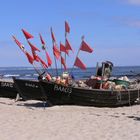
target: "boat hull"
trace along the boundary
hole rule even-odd
[[[102,90],[96,89],[92,89],[73,87],[60,85],[55,83],[51,83],[46,81],[40,81],[40,83],[44,91],[44,93],[48,98],[49,101],[53,104],[67,104],[82,105],[89,106],[108,107],[116,107],[126,105],[130,105],[134,103],[138,97],[138,90],[133,90],[125,91],[127,90],[119,91]]]
[[[0,82],[0,97],[14,98],[16,98],[17,92],[16,88],[14,86],[14,82],[10,81],[2,80]]]
[[[41,88],[39,82],[34,80],[19,79],[15,79],[14,77],[13,81],[14,79],[15,86],[19,94],[23,99],[28,100],[32,99],[35,100],[46,100],[46,94],[45,96],[41,90]]]

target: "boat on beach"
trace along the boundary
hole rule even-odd
[[[140,87],[139,84],[136,84],[135,88],[129,89],[116,90],[104,89],[95,89],[88,87],[80,87],[71,85],[67,85],[59,84],[58,83],[45,80],[33,80],[21,79],[13,78],[13,80],[0,80],[0,97],[16,98],[17,94],[18,93],[23,99],[27,100],[32,99],[37,100],[48,101],[53,105],[80,105],[87,106],[108,107],[117,107],[126,105],[130,105],[134,104],[139,97],[139,91]]]
[[[0,81],[0,97],[15,98],[16,98],[17,94],[17,91],[14,85],[14,81],[11,79],[7,79],[1,78]]]
[[[99,89],[94,89],[78,87],[66,86],[59,84],[51,82],[45,81],[40,81],[41,87],[42,85],[43,90],[42,90],[47,97],[50,102],[54,105],[62,104],[64,105],[68,104],[77,105],[91,106],[106,107],[115,107],[127,105],[131,105],[135,103],[135,102],[139,96],[139,89],[130,89],[124,90],[124,89],[119,91],[117,90]]]
[[[43,93],[38,80],[32,80],[22,79],[18,79],[14,77],[13,76],[13,80],[15,84],[14,84],[16,89],[18,92],[20,97],[21,97],[25,100],[32,100],[30,99],[39,100],[46,100],[46,98],[47,98],[45,94]]]
[[[22,29],[22,31],[28,43],[31,48],[32,54],[27,51],[21,42],[20,43],[14,35],[13,38],[15,42],[23,53],[24,53],[30,64],[32,64],[35,70],[39,74],[38,80],[31,80],[19,79],[13,78],[15,88],[16,88],[20,96],[25,99],[33,99],[46,100],[54,105],[60,105],[58,104],[69,105],[69,104],[76,105],[94,106],[105,107],[115,107],[134,104],[139,96],[139,88],[135,87],[131,88],[129,86],[129,80],[126,76],[121,79],[114,78],[117,81],[110,81],[112,69],[114,65],[111,61],[106,61],[101,63],[101,67],[97,62],[95,77],[91,75],[89,83],[82,81],[83,85],[81,86],[76,84],[75,85],[76,81],[72,74],[74,67],[78,67],[82,70],[86,70],[86,66],[81,59],[79,55],[81,51],[88,53],[93,53],[93,48],[84,40],[84,36],[81,37],[81,42],[73,65],[70,72],[66,73],[68,71],[66,63],[66,53],[68,56],[69,52],[73,50],[68,40],[67,35],[70,31],[69,25],[65,23],[65,46],[60,41],[60,49],[57,44],[52,28],[51,29],[52,45],[52,49],[54,57],[55,66],[56,74],[51,75],[48,70],[49,66],[52,70],[52,61],[47,51],[45,42],[40,34],[40,39],[42,46],[42,48],[45,53],[47,59],[47,63],[36,53],[41,51],[27,39],[34,38],[31,34],[26,31]],[[58,74],[57,60],[60,60],[61,68],[61,75]],[[42,69],[35,64],[41,64]],[[63,52],[65,57],[64,59],[62,54]]]
[[[139,100],[139,91],[140,87],[138,83],[139,82],[130,82],[122,80],[116,79],[112,81],[108,79],[104,84],[98,82],[102,80],[96,80],[100,78],[95,76],[93,77],[95,78],[86,80],[80,81],[86,85],[82,86],[78,85],[77,82],[81,83],[80,82],[79,80],[73,80],[73,82],[71,78],[71,84],[67,84],[65,83],[63,78],[61,78],[69,75],[65,74],[60,78],[59,76],[58,78],[54,77],[56,81],[51,80],[50,82],[46,79],[33,80],[21,79],[13,78],[14,84],[19,94],[22,98],[26,100],[33,99],[38,100],[47,101],[53,105],[80,105],[87,106],[108,107],[117,107],[127,105],[131,105],[135,103],[138,98]],[[112,88],[107,87],[106,89],[105,85],[109,82],[115,84]],[[58,79],[60,80],[58,84]],[[119,86],[119,89],[115,89],[118,88]]]

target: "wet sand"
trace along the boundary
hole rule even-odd
[[[14,139],[21,140],[131,140],[140,140],[140,105],[136,105],[127,107],[109,108],[86,107],[78,106],[56,106],[43,108],[43,102],[30,100],[31,101],[22,101],[16,102],[16,104],[14,100],[4,98],[0,98],[0,139],[3,140],[16,140]]]

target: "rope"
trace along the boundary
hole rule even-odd
[[[117,101],[120,102],[121,102],[121,98],[122,100],[121,96],[121,92],[119,90],[117,93]]]
[[[131,102],[130,91],[126,86],[125,89],[127,92],[128,90],[128,98],[129,106],[131,106]]]
[[[117,101],[120,102],[122,101],[122,96],[120,91],[118,91],[117,97]],[[129,106],[131,106],[131,101],[130,92],[126,87],[126,91],[128,91],[128,98]]]
[[[138,102],[140,100],[140,96],[139,87],[138,90]]]
[[[131,106],[131,100],[130,95],[130,91],[128,89],[128,93],[129,101],[129,106]]]

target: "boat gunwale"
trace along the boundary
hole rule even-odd
[[[78,89],[87,91],[91,91],[104,92],[113,92],[111,93],[118,92],[116,93],[120,92],[126,94],[124,93],[129,92],[140,91],[140,89],[139,88],[129,89],[124,90],[126,89],[120,90],[106,89],[92,89],[85,87],[87,88],[80,87],[68,86],[60,84],[50,81],[48,81],[40,80],[39,82],[47,83],[55,85],[55,84],[58,85],[69,88]]]

